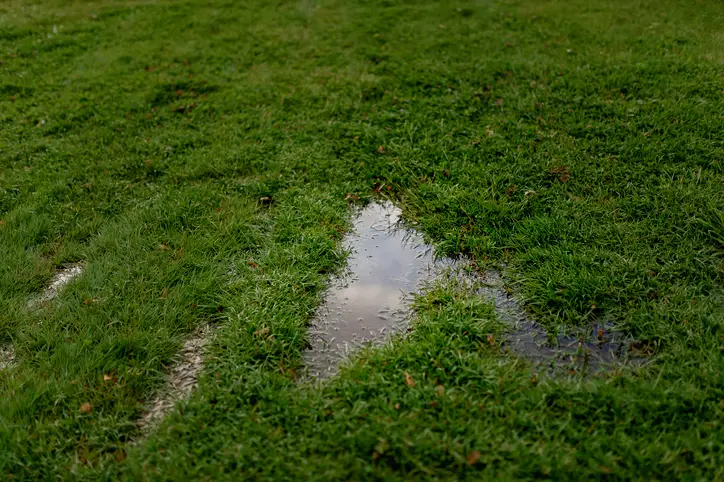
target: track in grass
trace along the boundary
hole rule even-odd
[[[55,273],[48,286],[38,298],[32,301],[32,304],[36,305],[42,305],[49,302],[58,296],[62,289],[77,277],[81,275],[84,269],[81,264],[72,264],[58,269]]]
[[[139,428],[147,432],[154,424],[158,424],[174,407],[176,403],[188,397],[198,384],[198,378],[204,364],[204,349],[210,341],[214,329],[209,325],[205,325],[192,334],[184,343],[182,348],[167,371],[165,384],[150,402],[146,413],[135,423]]]
[[[0,347],[0,370],[3,370],[12,367],[15,361],[15,354],[14,349],[10,344]]]

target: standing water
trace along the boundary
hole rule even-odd
[[[410,294],[425,280],[430,280],[445,262],[434,262],[431,248],[423,243],[421,236],[413,231],[398,228],[401,210],[390,203],[375,203],[367,206],[355,221],[353,234],[345,239],[343,247],[351,252],[346,273],[334,281],[311,327],[311,347],[305,357],[309,375],[316,378],[325,378],[335,373],[340,362],[354,349],[366,343],[383,341],[390,335],[405,328],[409,313]]]
[[[553,370],[562,369],[571,373],[599,372],[625,363],[641,361],[634,342],[610,326],[596,325],[575,336],[567,335],[549,336],[545,328],[531,320],[521,305],[504,289],[502,277],[498,271],[490,270],[475,276],[462,269],[461,263],[451,259],[434,259],[431,246],[426,245],[418,233],[400,226],[401,210],[389,202],[370,204],[361,211],[354,224],[354,232],[345,238],[342,246],[350,252],[347,273],[333,281],[323,304],[312,323],[310,331],[310,348],[304,355],[309,377],[326,378],[336,373],[339,365],[352,351],[367,343],[381,343],[392,334],[405,330],[410,314],[409,303],[413,292],[443,272],[453,272],[467,285],[475,285],[475,292],[493,304],[498,318],[511,329],[502,345],[504,351],[531,360],[534,365]]]

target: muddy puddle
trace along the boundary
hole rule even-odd
[[[304,359],[309,377],[320,379],[335,375],[340,363],[356,350],[365,345],[382,343],[392,335],[406,330],[410,316],[410,303],[413,293],[438,276],[454,276],[467,286],[475,286],[476,292],[494,304],[498,317],[510,327],[507,338],[501,345],[503,351],[532,361],[534,365],[554,371],[561,369],[568,373],[593,372],[614,369],[637,358],[631,351],[632,342],[608,326],[594,326],[577,334],[549,336],[545,328],[531,320],[519,302],[506,290],[500,272],[490,271],[477,275],[462,269],[467,262],[448,259],[435,259],[432,249],[415,230],[406,229],[400,222],[401,210],[390,203],[373,203],[361,210],[354,224],[354,231],[344,239],[343,245],[350,253],[346,273],[333,281],[323,303],[310,327],[310,346]]]

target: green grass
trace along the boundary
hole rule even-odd
[[[724,477],[724,380],[724,137],[724,6],[719,2],[671,0],[504,0],[447,2],[337,1],[260,2],[7,0],[0,8],[0,342],[15,347],[17,365],[0,373],[0,474],[9,480],[88,479],[164,480],[521,479],[716,480]],[[530,364],[491,347],[486,336],[505,337],[491,307],[462,287],[443,284],[418,299],[417,319],[410,337],[356,356],[339,375],[322,386],[297,383],[309,322],[331,274],[344,266],[338,240],[349,227],[348,191],[370,200],[381,185],[442,254],[466,254],[480,266],[504,264],[531,314],[551,330],[606,320],[655,348],[655,357],[643,368],[594,379],[535,377]],[[163,380],[164,369],[196,326],[218,325],[199,389],[145,439],[134,424]],[[47,306],[34,310],[27,305],[49,282],[55,267],[81,261],[86,270]],[[253,333],[265,326],[273,336],[262,339]]]

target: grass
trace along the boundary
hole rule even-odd
[[[262,2],[9,0],[0,9],[0,344],[14,347],[17,365],[0,373],[0,473],[9,480],[438,479],[664,479],[715,480],[723,477],[724,253],[724,78],[724,8],[719,2],[511,0],[443,2],[337,1]],[[460,286],[442,284],[419,299],[415,328],[408,338],[356,356],[335,379],[322,386],[297,383],[308,325],[330,275],[344,265],[338,242],[349,225],[348,191],[370,201],[377,190],[395,199],[440,253],[470,255],[480,266],[505,264],[529,311],[552,331],[604,320],[652,346],[656,354],[645,367],[595,379],[535,377],[529,364],[490,347],[486,335],[505,336],[492,308]],[[147,438],[139,439],[135,422],[162,382],[164,370],[189,333],[205,322],[218,325],[199,390]],[[50,305],[33,310],[28,303],[46,287],[56,267],[78,262],[86,268]],[[254,336],[265,327],[273,337]]]

